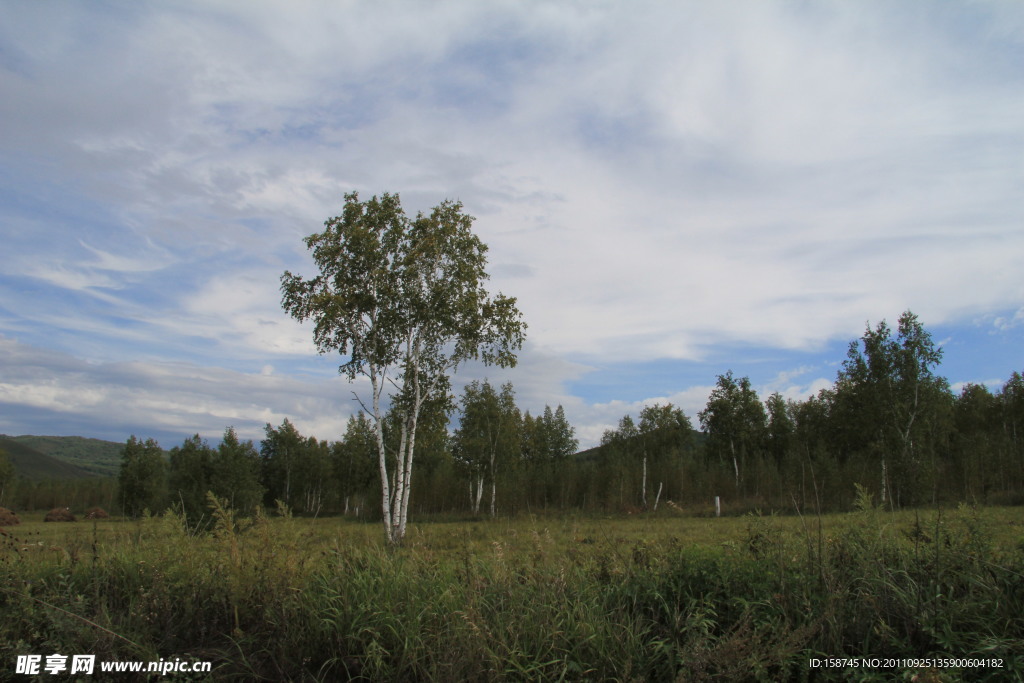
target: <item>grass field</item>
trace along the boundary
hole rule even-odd
[[[438,520],[411,525],[405,547],[386,548],[381,526],[336,519],[264,518],[237,521],[231,512],[215,508],[211,533],[194,533],[174,514],[133,521],[43,523],[40,515],[24,515],[22,525],[7,529],[0,554],[0,648],[11,673],[16,654],[96,654],[98,659],[188,659],[213,661],[213,680],[875,680],[1018,680],[1024,669],[1024,509],[1003,508],[886,512],[864,503],[860,512],[823,516],[700,518],[674,513],[625,517],[543,516],[493,520]],[[830,657],[890,658],[895,667],[811,668],[808,661]]]

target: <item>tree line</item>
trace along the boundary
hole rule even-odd
[[[705,409],[697,414],[701,431],[694,433],[687,418],[671,406],[645,407],[637,424],[626,415],[615,429],[606,433],[595,465],[597,481],[604,481],[603,507],[649,506],[649,486],[654,483],[675,502],[707,507],[712,496],[720,496],[736,509],[850,509],[857,483],[877,501],[892,508],[959,501],[998,504],[1024,504],[1024,378],[1016,371],[995,394],[982,384],[969,384],[954,394],[947,379],[936,373],[943,354],[914,313],[902,313],[895,331],[884,321],[868,327],[861,338],[852,342],[832,387],[804,400],[786,400],[777,392],[762,401],[747,377],[738,378],[730,371],[718,376]]]
[[[118,503],[123,514],[134,517],[174,507],[198,525],[208,514],[211,493],[228,507],[251,515],[259,505],[305,515],[338,514],[376,518],[381,494],[375,432],[371,419],[361,412],[349,419],[342,440],[332,442],[302,435],[288,418],[280,426],[265,425],[265,438],[258,443],[240,440],[230,426],[216,448],[196,434],[170,450],[168,458],[155,440],[130,437],[124,447],[118,481]],[[459,428],[448,434],[449,407],[436,405],[424,414],[420,427],[416,474],[416,510],[429,513],[479,513],[484,489],[490,491],[489,514],[498,514],[498,490],[509,506],[547,507],[568,501],[557,481],[567,475],[578,443],[561,405],[553,410],[548,406],[537,418],[516,408],[510,383],[502,387],[501,402],[488,382],[469,384],[462,399],[463,415]],[[401,446],[400,410],[392,407],[383,420],[385,449],[389,459],[398,459]],[[534,496],[513,495],[508,488],[526,482]]]
[[[309,278],[287,272],[281,276],[282,308],[299,321],[313,323],[313,339],[320,353],[339,353],[341,375],[367,380],[370,394],[356,396],[364,412],[350,420],[343,439],[333,443],[302,436],[289,421],[267,429],[259,448],[228,429],[216,449],[196,436],[174,449],[165,463],[155,442],[128,439],[119,481],[119,505],[130,516],[174,503],[191,518],[202,517],[208,493],[237,509],[279,504],[304,514],[340,512],[382,519],[389,543],[400,544],[411,508],[421,512],[513,513],[533,509],[656,510],[659,504],[706,507],[715,495],[734,507],[841,509],[851,501],[854,482],[892,508],[950,499],[1019,503],[1024,484],[1020,438],[1022,381],[1016,372],[997,395],[980,385],[969,385],[957,396],[936,370],[943,354],[912,312],[903,313],[894,331],[883,321],[851,344],[833,387],[803,401],[787,400],[777,393],[762,402],[747,377],[721,374],[695,429],[691,420],[672,404],[645,407],[637,418],[624,416],[595,449],[577,455],[574,434],[560,406],[533,417],[517,409],[512,384],[496,388],[485,382],[470,382],[458,403],[451,393],[451,376],[469,360],[513,368],[527,328],[514,298],[486,291],[486,246],[472,231],[473,220],[457,201],[446,200],[426,214],[407,216],[396,193],[361,201],[355,192],[346,195],[342,212],[305,239],[319,273]],[[449,433],[448,424],[458,406],[459,426]]]
[[[722,373],[695,423],[673,404],[646,405],[635,418],[628,414],[602,436],[600,447],[581,452],[562,405],[534,416],[518,407],[512,383],[495,386],[486,380],[469,382],[459,399],[428,403],[420,418],[412,507],[419,513],[446,513],[494,516],[535,511],[575,509],[615,513],[653,511],[664,505],[706,512],[717,495],[733,510],[849,509],[858,483],[879,502],[894,508],[957,501],[1005,504],[1024,504],[1024,378],[1016,371],[995,394],[984,385],[968,384],[957,394],[937,371],[942,354],[916,316],[908,310],[893,330],[883,321],[852,343],[832,387],[804,400],[786,400],[777,392],[762,401],[748,378]],[[343,439],[331,443],[302,435],[288,419],[278,426],[267,425],[260,444],[239,440],[230,427],[216,449],[195,435],[171,451],[166,463],[157,444],[132,438],[126,444],[120,479],[123,510],[130,516],[176,504],[192,519],[203,518],[209,491],[239,510],[282,504],[300,514],[350,514],[373,520],[378,516],[381,492],[375,430],[371,419],[361,412],[349,419]],[[402,445],[401,408],[395,405],[384,415],[382,431],[387,458],[397,462]]]

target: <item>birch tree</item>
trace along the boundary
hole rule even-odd
[[[921,491],[923,445],[934,439],[933,434],[951,404],[948,382],[934,373],[942,358],[942,349],[935,346],[930,335],[912,312],[908,310],[900,316],[895,336],[883,319],[872,331],[869,325],[860,341],[851,343],[846,360],[837,377],[837,391],[851,393],[859,397],[862,410],[872,418],[881,457],[881,492],[883,501],[892,496],[890,503],[895,506],[915,502]]]
[[[497,450],[499,421],[497,397],[489,383],[484,383],[482,387],[479,382],[475,381],[465,387],[461,403],[461,414],[460,426],[454,433],[452,442],[453,456],[469,480],[471,510],[474,515],[479,514],[485,485],[489,455]]]
[[[300,460],[300,454],[305,446],[304,439],[289,419],[285,418],[280,427],[275,428],[268,423],[265,427],[266,437],[261,441],[262,475],[263,483],[267,487],[269,500],[267,502],[272,504],[276,500],[281,500],[290,507],[296,507],[292,495],[293,482],[296,478],[297,465]]]
[[[1004,385],[998,397],[1001,408],[1003,434],[1007,445],[1007,470],[1013,473],[1011,477],[1002,477],[1001,485],[1008,490],[1013,486],[1024,489],[1024,377],[1020,372],[1014,371],[1009,379]]]
[[[343,214],[325,221],[325,229],[304,239],[321,274],[308,280],[286,271],[281,277],[282,307],[299,321],[314,321],[313,339],[320,353],[338,352],[344,359],[338,370],[352,382],[361,377],[369,382],[369,395],[355,395],[373,421],[381,476],[383,525],[390,544],[400,545],[406,530],[418,418],[425,401],[450,392],[450,375],[469,359],[506,367],[516,364],[515,351],[521,348],[526,328],[514,298],[486,293],[486,246],[472,231],[473,218],[462,211],[462,203],[447,200],[411,221],[403,211],[398,194],[387,194],[361,202],[355,192],[346,195]],[[383,425],[387,401],[401,416],[399,449],[390,466],[384,442]]]
[[[602,438],[602,444],[605,448],[605,454],[611,468],[617,476],[619,486],[617,501],[620,506],[627,503],[625,488],[628,482],[629,497],[628,504],[632,506],[635,502],[632,491],[632,478],[629,474],[633,467],[633,462],[638,441],[639,431],[632,417],[627,414],[620,419],[616,429],[606,431]],[[641,503],[645,497],[645,489],[641,494]],[[646,464],[643,475],[646,476]]]
[[[490,517],[496,517],[498,467],[508,465],[521,450],[521,415],[515,404],[514,392],[511,382],[502,385],[500,394],[496,392],[490,383],[474,381],[465,387],[462,403],[462,415],[459,427],[454,436],[454,450],[459,460],[469,471],[473,512],[478,514],[483,493],[485,477],[490,480]]]
[[[983,384],[967,383],[955,400],[953,415],[955,431],[952,441],[953,463],[959,484],[963,487],[961,495],[966,499],[980,499],[985,502],[990,491],[1002,487],[1006,477],[1002,476],[1004,458],[1000,458],[999,399]]]
[[[768,417],[766,439],[766,449],[772,457],[777,468],[781,470],[784,459],[791,449],[795,428],[791,413],[791,409],[779,392],[773,392],[765,403]]]
[[[736,380],[731,370],[724,375],[718,376],[716,387],[711,393],[706,409],[698,414],[701,425],[709,435],[708,448],[721,456],[727,453],[731,459],[736,489],[740,492],[746,461],[761,445],[766,425],[765,409],[747,376]]]
[[[362,508],[358,498],[353,506],[353,497],[359,497],[372,487],[377,456],[374,427],[364,412],[350,417],[343,440],[332,444],[331,451],[333,478],[337,487],[343,514],[347,515],[354,508],[357,512]]]
[[[663,457],[670,453],[680,453],[691,438],[692,426],[689,420],[681,410],[669,403],[665,405],[657,404],[645,407],[641,410],[638,431],[642,462],[641,500],[643,509],[648,510],[647,485],[649,460]],[[652,510],[656,511],[663,482],[659,482],[658,490]]]

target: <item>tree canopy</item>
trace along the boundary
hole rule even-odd
[[[286,271],[281,277],[282,307],[297,319],[314,321],[313,339],[320,353],[338,352],[344,358],[338,370],[351,381],[362,375],[372,386],[368,403],[357,395],[363,407],[374,419],[379,458],[385,531],[391,543],[400,543],[405,534],[417,422],[424,401],[449,392],[449,375],[469,359],[511,367],[525,336],[525,324],[513,298],[486,293],[486,245],[472,232],[473,217],[465,214],[461,203],[449,200],[409,220],[396,193],[361,201],[355,192],[346,195],[342,214],[325,222],[325,229],[304,239],[320,274],[308,279]],[[402,413],[399,457],[389,471],[383,433],[385,397]]]
[[[141,440],[132,435],[127,441],[122,452],[122,460],[118,480],[119,500],[125,515],[135,517],[141,516],[146,509],[152,512],[162,510],[166,488],[166,466],[161,448],[153,439]]]

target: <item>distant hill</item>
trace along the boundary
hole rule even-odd
[[[43,453],[13,439],[5,436],[0,436],[0,449],[5,451],[17,475],[29,479],[73,479],[90,477],[95,475],[79,467]]]
[[[600,459],[605,446],[599,445],[576,453],[573,457],[580,461],[592,461]],[[706,433],[698,430],[692,430],[693,446],[700,447],[707,443],[708,436]],[[635,440],[639,440],[639,437],[634,437]]]
[[[118,475],[124,443],[120,443],[75,436],[37,436],[27,435],[11,437],[4,437],[0,437],[19,443],[43,454],[79,468],[91,475],[106,477]]]

